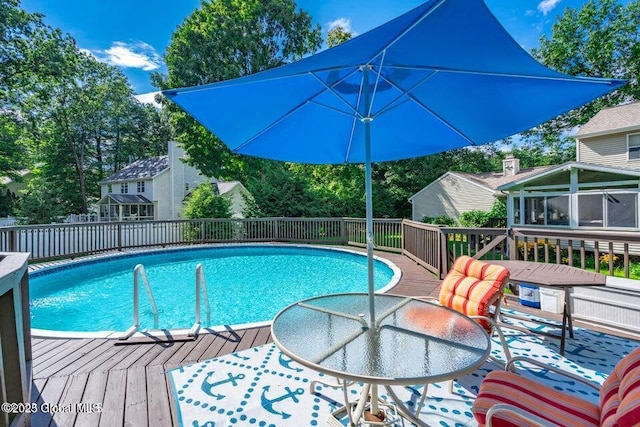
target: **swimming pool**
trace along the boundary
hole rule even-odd
[[[270,321],[280,309],[296,301],[320,294],[367,291],[367,274],[366,255],[342,249],[269,244],[265,245],[242,245],[171,249],[105,257],[42,269],[30,273],[30,304],[32,328],[39,330],[95,332],[102,336],[109,331],[125,331],[133,324],[133,269],[138,264],[143,264],[158,308],[160,329],[189,329],[195,320],[195,267],[200,262],[204,268],[211,310],[211,325],[241,325]],[[401,276],[394,264],[377,258],[374,264],[374,282],[378,290],[395,285]],[[142,283],[139,292],[141,329],[153,329],[153,314]],[[201,304],[203,323],[206,318]]]

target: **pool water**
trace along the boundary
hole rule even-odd
[[[354,292],[367,292],[367,265],[365,256],[346,251],[294,246],[239,246],[155,251],[135,255],[117,256],[40,270],[30,274],[31,319],[33,328],[50,330],[91,332],[98,331],[124,331],[133,324],[133,269],[138,264],[143,264],[159,311],[159,329],[189,329],[195,320],[195,270],[198,263],[203,264],[211,310],[211,324],[207,325],[204,304],[200,305],[203,326],[232,325],[269,321],[284,307],[298,300],[329,293]],[[374,282],[377,290],[397,279],[393,269],[377,259],[374,264]],[[141,279],[139,294],[141,329],[153,329],[153,314]]]

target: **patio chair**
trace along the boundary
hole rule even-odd
[[[438,298],[428,296],[419,298],[425,300],[437,300],[439,304],[453,309],[474,319],[487,331],[490,336],[497,334],[504,353],[504,362],[492,354],[488,357],[501,366],[505,366],[512,357],[503,333],[497,321],[500,315],[500,309],[504,294],[504,290],[509,278],[509,273],[507,269],[501,266],[495,265],[466,256],[460,256],[456,260],[442,282]],[[417,417],[424,406],[428,391],[429,384],[424,384],[420,399],[415,411]],[[453,386],[454,380],[450,380],[449,385],[449,393],[454,394]],[[438,319],[424,319],[433,325]]]
[[[495,371],[488,374],[482,383],[472,409],[475,418],[479,425],[488,427],[531,426],[574,426],[587,427],[591,426],[622,427],[640,426],[640,346],[619,361],[612,372],[601,387],[581,377],[524,357],[515,357],[506,365],[506,371]],[[593,403],[550,387],[511,371],[515,362],[525,362],[587,384],[599,392],[599,404]]]
[[[509,278],[509,272],[506,268],[475,259],[466,255],[458,257],[445,277],[442,282],[439,297],[419,297],[426,300],[437,300],[442,305],[458,311],[476,320],[492,336],[497,333],[503,348],[505,358],[504,362],[492,355],[491,359],[503,365],[509,361],[511,356],[508,346],[498,322],[502,300],[504,295],[504,290]]]

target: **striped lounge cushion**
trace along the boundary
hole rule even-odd
[[[469,316],[479,315],[491,318],[490,307],[501,297],[503,287],[508,277],[509,271],[502,266],[494,265],[474,259],[468,256],[460,256],[455,262],[451,269],[443,280],[439,296],[440,304],[452,308]],[[480,321],[481,325],[490,332],[491,326],[486,322]]]
[[[483,381],[472,409],[475,418],[481,427],[485,425],[487,411],[494,405],[501,403],[513,405],[549,421],[551,425],[563,427],[574,426],[586,427],[599,425],[600,417],[600,412],[597,405],[548,387],[530,379],[508,371],[494,371],[489,373]],[[492,425],[498,427],[519,427],[525,425],[522,419],[516,419],[507,415],[493,416]]]
[[[640,346],[623,358],[616,366],[603,385],[600,391],[600,395],[601,425],[607,427],[623,427],[640,426]]]

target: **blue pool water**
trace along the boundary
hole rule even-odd
[[[351,252],[296,246],[240,246],[154,251],[141,254],[111,257],[36,271],[30,274],[30,287],[32,327],[37,329],[92,332],[97,331],[124,331],[133,324],[133,269],[138,264],[143,264],[159,310],[159,327],[170,329],[190,328],[195,319],[195,267],[200,262],[204,268],[211,310],[211,325],[233,325],[271,320],[279,310],[296,301],[321,294],[347,292],[366,292],[367,286],[366,256]],[[143,286],[140,280],[140,320],[142,329],[153,329],[153,315]],[[385,287],[394,278],[394,271],[382,261],[376,261],[374,265],[376,290]],[[202,321],[207,319],[202,305]]]

